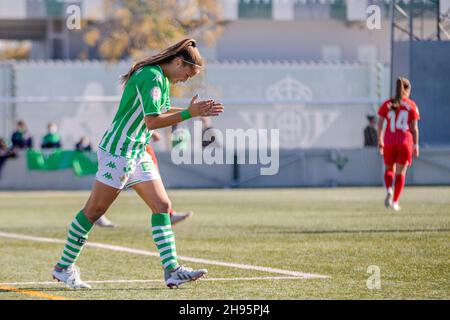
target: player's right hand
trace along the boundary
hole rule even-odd
[[[381,156],[383,156],[383,154],[384,144],[382,143],[378,143],[378,150]]]
[[[192,99],[189,108],[189,112],[191,115],[191,117],[204,116],[216,116],[223,112],[224,108],[224,106],[220,103],[216,102],[212,99],[196,102],[198,95],[195,95]]]

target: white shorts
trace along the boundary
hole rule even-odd
[[[131,187],[131,186],[141,182],[161,179],[159,172],[154,163],[149,153],[145,152],[142,157],[135,159],[130,159],[123,157],[113,155],[99,148],[97,152],[98,162],[98,170],[96,174],[96,180],[97,180],[105,184],[118,189],[125,189]]]

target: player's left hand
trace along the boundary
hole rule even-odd
[[[212,105],[200,115],[203,116],[217,116],[224,111],[224,106],[220,102],[216,102],[214,101]]]
[[[417,159],[419,156],[419,147],[418,145],[414,145],[413,148],[413,154]]]
[[[378,145],[378,150],[381,156],[383,156],[384,150],[383,151],[384,147],[384,144],[381,142],[379,142]]]

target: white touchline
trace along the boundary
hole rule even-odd
[[[238,278],[201,278],[200,281],[247,281],[270,280],[302,280],[305,278],[295,277],[242,277]],[[88,280],[83,282],[95,284],[103,284],[126,283],[159,283],[165,281],[161,279],[149,279],[147,280]],[[45,281],[41,282],[10,282],[0,283],[0,285],[8,285],[12,286],[25,285],[61,285],[63,284],[55,281]]]
[[[178,256],[178,259],[191,262],[199,263],[244,269],[274,273],[309,279],[314,278],[331,278],[328,276],[309,273],[303,273],[299,272],[273,268],[242,264],[210,260],[205,259],[188,257],[182,256]],[[105,244],[88,242],[86,245],[92,247],[115,251],[131,253],[150,256],[159,257],[159,253],[125,247]],[[61,240],[52,238],[38,237],[19,234],[2,232],[0,230],[0,237],[2,237],[20,240],[26,240],[39,242],[56,243],[65,243],[65,240]]]

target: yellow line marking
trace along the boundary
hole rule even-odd
[[[42,292],[30,290],[25,290],[9,286],[6,286],[0,285],[0,290],[2,290],[19,293],[36,297],[51,300],[72,300],[61,296],[57,296],[46,294]]]

